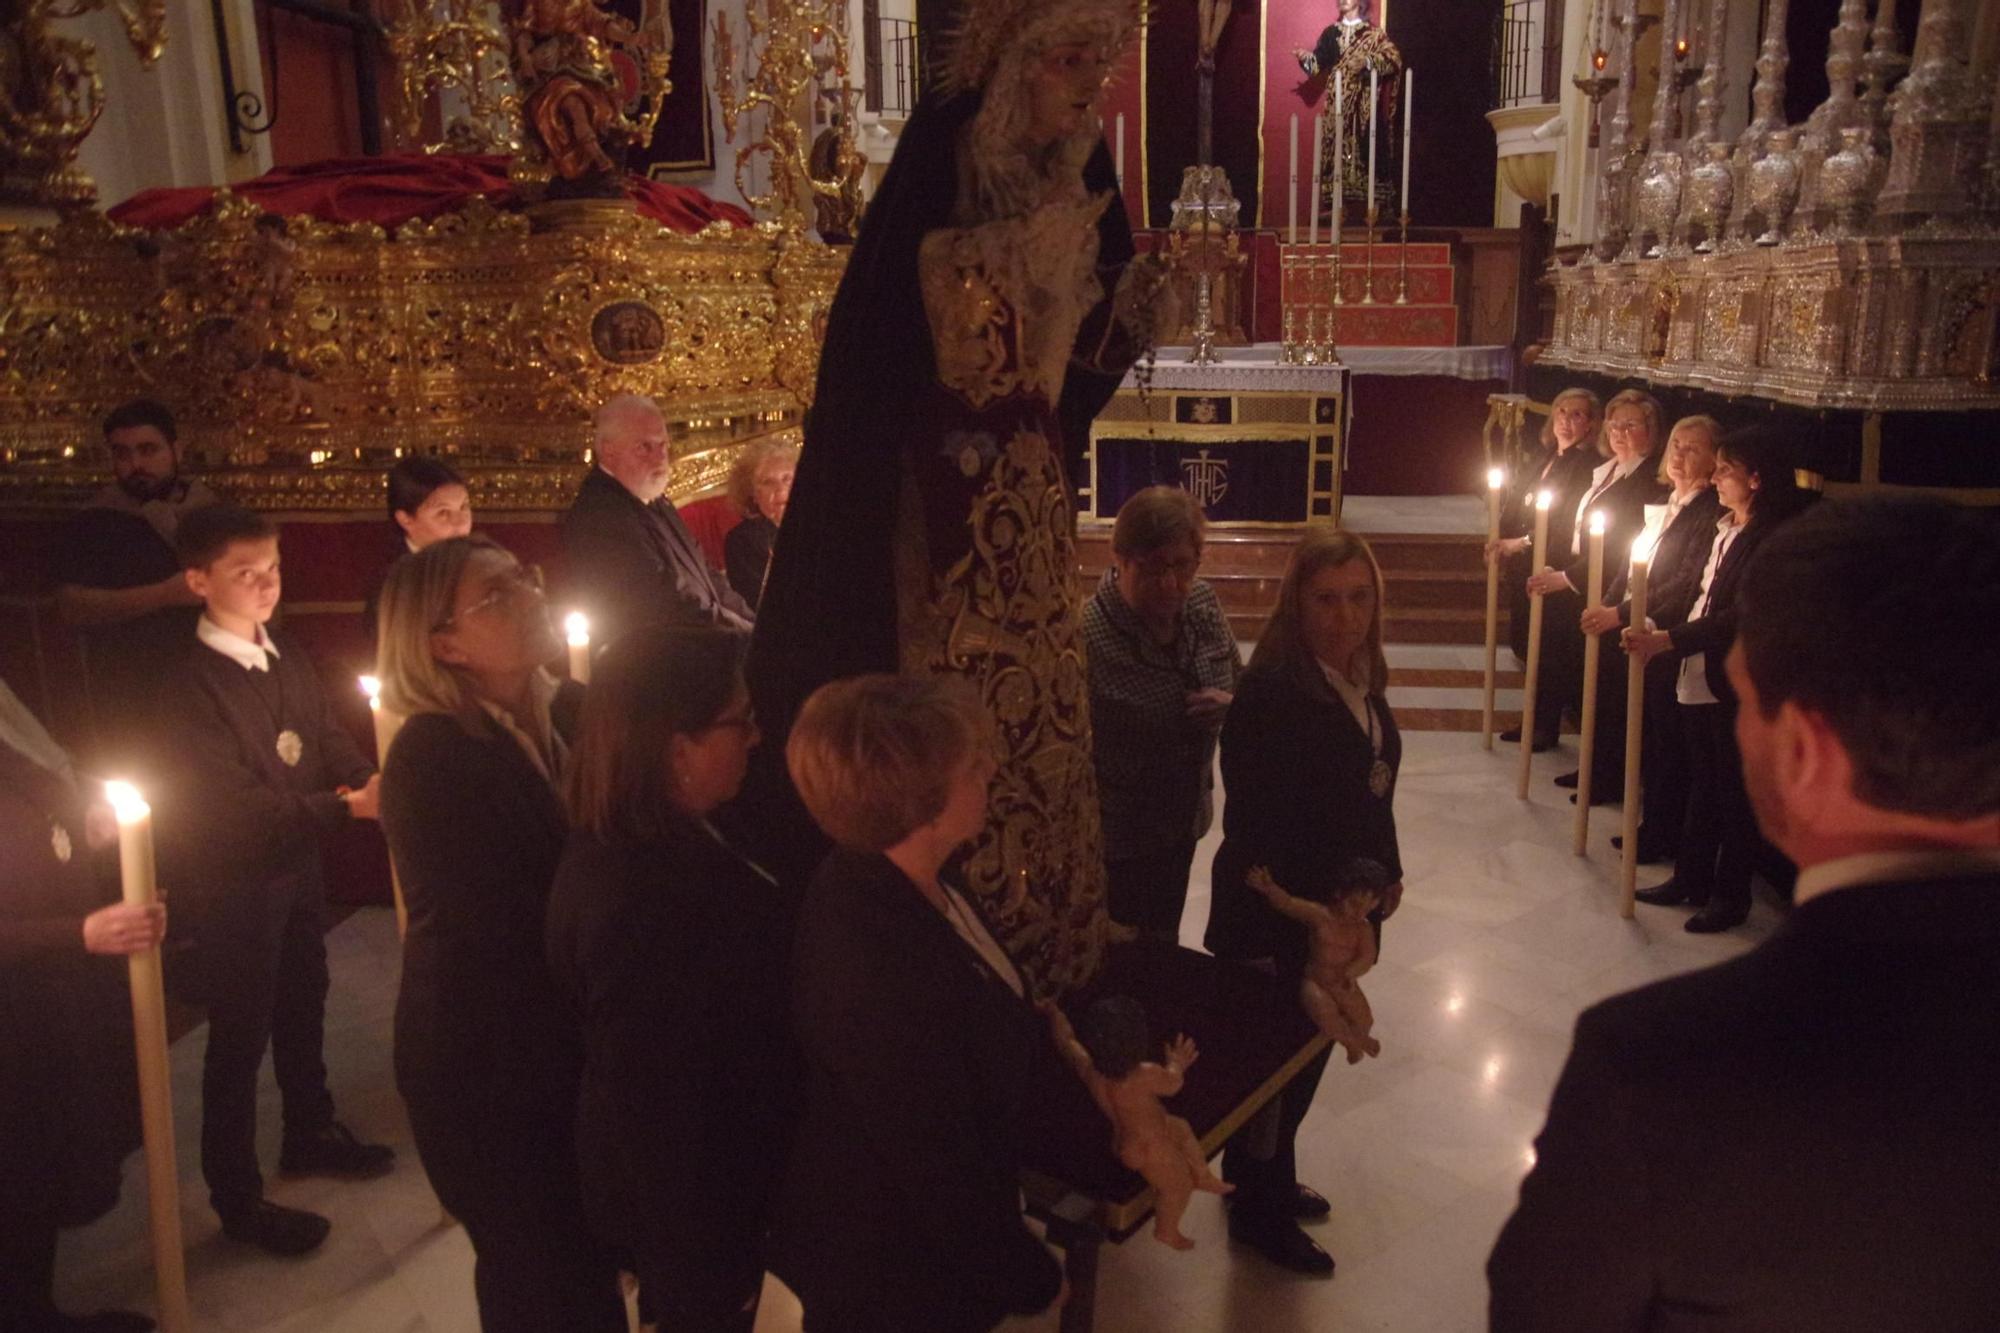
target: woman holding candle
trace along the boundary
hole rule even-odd
[[[1501,562],[1502,581],[1509,591],[1510,644],[1517,658],[1525,660],[1528,646],[1530,552],[1535,516],[1534,496],[1543,489],[1552,492],[1549,541],[1553,551],[1568,552],[1577,498],[1588,491],[1594,469],[1601,463],[1601,402],[1591,390],[1575,387],[1557,393],[1542,431],[1541,452],[1516,474],[1515,492],[1526,496],[1525,503],[1510,504],[1502,519],[1502,538],[1486,543],[1486,560]],[[1561,716],[1550,710],[1538,710],[1535,751],[1554,747]],[[1543,653],[1546,659],[1559,631],[1568,633],[1567,625],[1558,626],[1544,615]],[[1502,740],[1511,743],[1520,740],[1518,729],[1502,734]]]
[[[577,1137],[585,1204],[601,1233],[634,1258],[643,1323],[676,1330],[750,1329],[764,1270],[764,1232],[793,1118],[800,1074],[787,1011],[794,901],[709,822],[714,809],[737,794],[758,735],[740,668],[744,640],[724,630],[654,626],[630,632],[608,648],[596,668],[566,785],[573,828],[551,893],[547,949],[555,978],[582,1026],[585,1056]]]
[[[158,947],[166,931],[165,905],[142,907],[108,900],[95,855],[116,841],[109,809],[79,792],[67,758],[4,683],[0,682],[0,1218],[0,1329],[130,1331],[153,1327],[142,1316],[113,1312],[84,1317],[63,1316],[52,1302],[58,1227],[83,1225],[108,1211],[118,1199],[121,1162],[139,1141],[131,1017],[124,968],[107,960]]]
[[[1696,414],[1676,423],[1669,437],[1662,474],[1672,491],[1650,528],[1658,537],[1650,558],[1647,619],[1667,629],[1683,623],[1694,602],[1721,508],[1712,485],[1720,427],[1712,417]],[[1638,858],[1644,865],[1672,859],[1678,843],[1688,795],[1685,750],[1674,693],[1677,664],[1664,657],[1647,663],[1642,824],[1639,835]],[[1628,563],[1615,558],[1603,605],[1584,611],[1581,625],[1586,634],[1607,634],[1631,624]]]
[[[1247,881],[1260,866],[1294,895],[1321,898],[1352,859],[1369,859],[1385,867],[1391,882],[1376,920],[1394,914],[1404,893],[1393,800],[1402,751],[1399,731],[1385,700],[1387,666],[1381,649],[1382,579],[1372,551],[1359,535],[1315,525],[1298,544],[1280,587],[1276,609],[1239,684],[1221,735],[1224,838],[1213,865],[1213,904],[1205,943],[1213,953],[1272,971],[1294,992],[1309,955],[1306,928],[1278,913]],[[1248,1129],[1231,1140],[1224,1153],[1221,1174],[1238,1188],[1230,1197],[1230,1235],[1280,1266],[1309,1275],[1330,1276],[1335,1262],[1298,1224],[1328,1216],[1328,1201],[1297,1179],[1295,1139],[1328,1060],[1324,1051],[1303,1069]]]
[[[1581,710],[1584,640],[1577,628],[1584,611],[1589,544],[1585,535],[1591,513],[1604,514],[1606,550],[1625,551],[1645,527],[1645,508],[1666,498],[1666,488],[1659,480],[1659,447],[1663,439],[1661,406],[1649,393],[1627,389],[1614,396],[1606,407],[1605,432],[1611,455],[1592,472],[1588,486],[1573,504],[1570,547],[1553,546],[1541,570],[1526,580],[1527,591],[1545,595],[1545,614],[1557,630],[1545,642],[1537,711],[1558,719],[1564,709]],[[1599,709],[1595,737],[1593,804],[1614,804],[1619,799],[1609,776],[1623,770],[1624,720],[1615,708]],[[1622,655],[1611,652],[1599,654],[1599,699],[1622,699],[1626,684]],[[1555,778],[1558,786],[1575,787],[1579,776],[1575,771]]]
[[[1636,896],[1651,905],[1695,905],[1698,909],[1685,928],[1696,934],[1728,930],[1748,918],[1752,877],[1762,845],[1744,787],[1735,734],[1736,698],[1723,666],[1737,629],[1736,592],[1760,545],[1783,523],[1808,505],[1813,495],[1798,488],[1787,451],[1767,434],[1747,433],[1723,439],[1718,448],[1713,486],[1725,511],[1717,522],[1688,618],[1672,629],[1635,626],[1624,632],[1625,647],[1635,661],[1646,662],[1665,654],[1677,663],[1676,694],[1681,730],[1687,741],[1689,797],[1672,880]]]
[[[445,1208],[465,1226],[475,1253],[474,1284],[483,1328],[489,1333],[621,1333],[626,1326],[614,1254],[592,1235],[582,1204],[574,1139],[583,1042],[555,987],[543,941],[547,899],[568,830],[558,790],[582,690],[555,682],[543,666],[561,653],[537,580],[499,545],[475,536],[442,541],[397,564],[384,587],[380,652],[384,706],[406,716],[382,778],[382,820],[410,913],[395,1022],[394,1065],[422,1163]]]

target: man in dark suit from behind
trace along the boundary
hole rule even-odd
[[[748,631],[755,614],[710,565],[665,493],[672,474],[669,432],[661,412],[651,398],[622,393],[606,401],[596,414],[593,430],[594,464],[560,526],[570,585],[592,620],[593,640],[604,645],[623,632],[654,621]]]
[[[1740,636],[1726,664],[1742,703],[1737,726],[1748,789],[1763,833],[1799,865],[1795,911],[1763,945],[1736,960],[1612,998],[1583,1013],[1519,1202],[1488,1263],[1493,1330],[1759,1330],[1985,1332],[2000,1322],[2000,876],[2000,636],[2000,533],[1990,516],[1934,502],[1871,500],[1820,506],[1773,535],[1744,579]]]

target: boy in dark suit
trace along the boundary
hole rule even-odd
[[[1494,1330],[1803,1329],[1839,1333],[1901,1329],[1964,1333],[2000,1327],[2000,1160],[1991,1125],[2000,1087],[2000,701],[1992,686],[1995,623],[2000,617],[2000,535],[1989,516],[1939,502],[1825,503],[1772,534],[1742,577],[1739,636],[1727,659],[1746,783],[1760,829],[1799,866],[1795,912],[1762,946],[1730,962],[1618,996],[1584,1012],[1517,1208],[1488,1262]]]
[[[255,1145],[257,1081],[266,1046],[270,1046],[283,1099],[285,1128],[280,1167],[288,1173],[371,1178],[392,1169],[392,1149],[361,1143],[335,1119],[321,1051],[327,978],[320,837],[352,819],[376,819],[378,778],[333,717],[310,661],[301,649],[267,628],[281,591],[277,528],[268,518],[237,507],[216,505],[185,516],[175,539],[188,587],[205,605],[185,662],[171,685],[162,711],[164,780],[159,785],[163,852],[175,892],[176,930],[193,948],[175,957],[177,987],[208,1009],[209,1031],[203,1078],[202,1168],[226,1235],[282,1255],[315,1249],[329,1231],[326,1219],[265,1200]]]

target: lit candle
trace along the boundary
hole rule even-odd
[[[1637,867],[1644,704],[1645,668],[1634,661],[1628,664],[1626,730],[1626,764],[1624,773],[1621,884],[1621,917],[1633,918]],[[1646,631],[1649,564],[1656,540],[1651,533],[1642,533],[1633,543],[1628,587],[1631,610],[1630,627],[1636,633]]]
[[[1527,800],[1532,772],[1532,752],[1535,723],[1535,706],[1541,655],[1541,633],[1544,610],[1544,597],[1540,592],[1531,595],[1528,634],[1528,655],[1524,675],[1520,738],[1520,763],[1518,797]],[[1535,497],[1536,516],[1529,569],[1539,572],[1546,554],[1548,542],[1549,511],[1555,497],[1550,489],[1542,489]]]
[[[1485,641],[1484,696],[1482,715],[1483,749],[1493,749],[1497,661],[1497,620],[1500,559],[1497,552],[1487,565]],[[1500,496],[1505,480],[1504,470],[1496,467],[1488,470],[1488,543],[1497,543],[1500,536]]]
[[[588,684],[590,676],[590,638],[588,617],[580,612],[571,612],[565,617],[564,624],[568,648],[569,675],[571,679],[580,684]]]
[[[1297,245],[1298,171],[1298,115],[1292,112],[1289,123],[1288,218],[1287,241],[1293,245]]]
[[[1405,217],[1409,212],[1409,193],[1413,116],[1413,70],[1406,68],[1403,73],[1404,87],[1404,125],[1401,183],[1401,192],[1399,196],[1399,209]]]
[[[193,1326],[187,1294],[181,1228],[161,957],[157,946],[127,957],[148,1184],[149,1225],[160,1328],[167,1333],[187,1333]],[[127,904],[150,905],[158,901],[150,807],[131,783],[112,781],[105,788],[118,825],[122,896]]]
[[[1115,172],[1119,187],[1122,193],[1125,177],[1125,114],[1121,112],[1116,115],[1115,128]]]
[[[1586,853],[1593,776],[1593,760],[1597,705],[1597,676],[1600,662],[1601,644],[1599,635],[1585,634],[1579,770],[1574,827],[1573,851],[1580,856]],[[1588,568],[1585,607],[1596,608],[1602,600],[1606,514],[1597,509],[1589,515]]]
[[[1367,168],[1368,175],[1367,192],[1367,206],[1372,224],[1375,207],[1376,154],[1377,136],[1377,114],[1379,107],[1379,70],[1371,65],[1369,73],[1369,102],[1367,119],[1368,137]]]
[[[1343,211],[1345,186],[1343,149],[1344,141],[1344,103],[1343,72],[1336,70],[1333,83],[1332,113],[1334,118],[1332,171],[1334,187],[1332,193],[1331,206],[1334,212],[1331,222],[1332,240],[1338,246]],[[1317,195],[1315,195],[1315,217],[1317,214]]]
[[[405,720],[401,715],[382,706],[380,680],[372,675],[360,675],[357,681],[368,701],[376,746],[378,770],[385,766],[391,746]],[[390,866],[392,897],[400,939],[407,936],[408,912],[398,873],[392,858]]]
[[[1319,220],[1323,154],[1323,129],[1324,113],[1315,114],[1313,122],[1313,151],[1312,178],[1308,188],[1308,245],[1316,245],[1318,241],[1318,224]],[[1338,131],[1338,107],[1336,101],[1335,112],[1336,134]],[[1336,174],[1338,170],[1338,155],[1336,146]]]

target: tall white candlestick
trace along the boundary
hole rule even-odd
[[[1367,168],[1368,175],[1367,194],[1367,206],[1372,218],[1375,208],[1376,155],[1377,137],[1377,115],[1379,108],[1379,71],[1371,65],[1369,85],[1369,101],[1367,121],[1368,135]]]
[[[1487,561],[1486,611],[1485,632],[1484,695],[1482,713],[1483,748],[1491,750],[1493,746],[1497,664],[1497,636],[1498,580],[1501,561],[1497,553]],[[1505,472],[1496,466],[1488,471],[1488,548],[1498,543],[1500,536],[1500,495],[1505,482]]]
[[[1520,763],[1517,796],[1528,800],[1532,767],[1532,750],[1536,721],[1536,707],[1541,659],[1544,594],[1531,593],[1528,635],[1528,651],[1523,684],[1523,703],[1520,727]],[[1529,566],[1531,571],[1539,573],[1548,555],[1549,512],[1554,499],[1552,490],[1544,489],[1537,493],[1535,500],[1536,514]]]
[[[571,612],[565,617],[564,624],[568,649],[569,678],[580,684],[588,684],[590,676],[590,630],[588,618],[582,612]]]
[[[384,707],[381,698],[381,684],[377,677],[370,675],[358,676],[358,683],[368,702],[377,750],[377,770],[385,767],[390,748],[405,719],[399,714]],[[408,911],[399,876],[392,859],[390,865],[392,898],[400,939],[407,936]]]
[[[1578,779],[1574,824],[1573,851],[1578,856],[1586,855],[1590,806],[1595,792],[1593,782],[1601,776],[1594,773],[1594,755],[1598,710],[1598,673],[1601,650],[1600,636],[1585,635]],[[1588,531],[1586,608],[1596,608],[1602,600],[1604,551],[1607,519],[1603,510],[1590,513]]]
[[[182,1240],[161,957],[158,946],[128,956],[143,1139],[147,1168],[149,1226],[160,1328],[167,1333],[189,1333],[193,1326],[186,1285],[184,1249]],[[125,782],[106,783],[106,794],[117,820],[123,899],[127,904],[150,905],[158,901],[150,808],[135,788]]]
[[[1297,245],[1298,172],[1298,115],[1292,112],[1289,123],[1288,214],[1287,240],[1289,244]]]
[[[1635,900],[1642,772],[1645,666],[1635,661],[1628,662],[1626,744],[1626,769],[1624,773],[1620,916],[1631,920],[1635,913]],[[1647,626],[1649,565],[1656,545],[1651,534],[1642,533],[1633,543],[1631,570],[1627,581],[1631,612],[1630,627],[1635,633],[1644,632]]]
[[[1119,188],[1123,191],[1125,176],[1125,114],[1121,112],[1116,115],[1114,144],[1115,152],[1115,170]]]
[[[1318,244],[1318,229],[1321,197],[1323,124],[1323,113],[1314,116],[1313,127],[1313,165],[1312,178],[1308,191],[1308,245]],[[1336,133],[1338,123],[1336,106]]]
[[[1334,119],[1333,134],[1333,160],[1332,167],[1333,185],[1331,207],[1337,212],[1330,222],[1333,240],[1338,243],[1340,224],[1339,210],[1344,210],[1344,172],[1343,139],[1344,132],[1343,73],[1336,69],[1333,82],[1332,114]],[[1315,217],[1317,213],[1318,196],[1315,192]]]
[[[1413,118],[1413,71],[1406,68],[1403,73],[1404,87],[1404,130],[1399,211],[1405,215],[1409,213],[1409,191]]]

